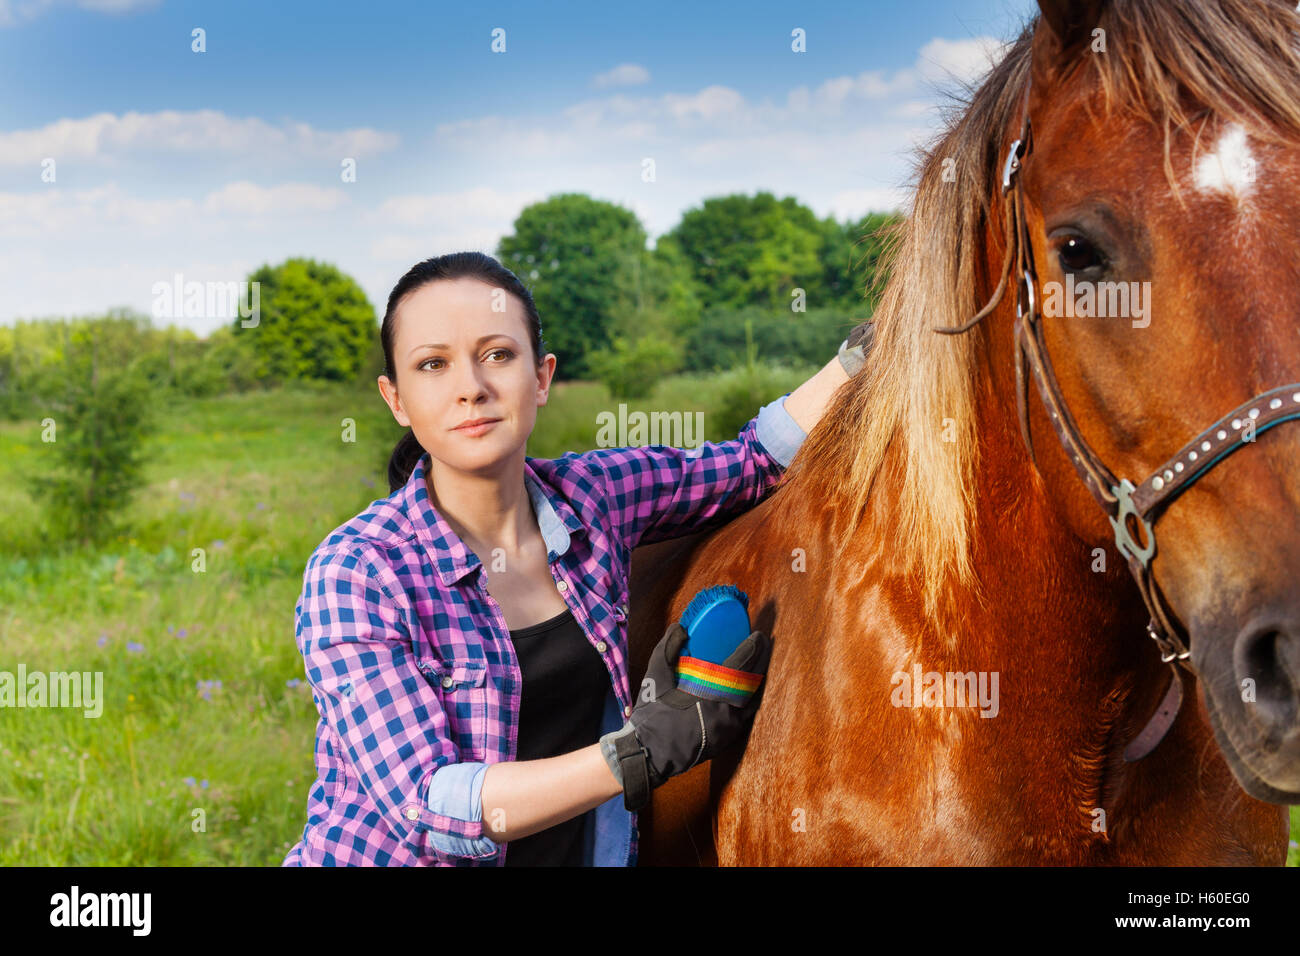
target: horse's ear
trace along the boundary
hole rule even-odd
[[[1034,71],[1046,80],[1050,75],[1065,73],[1079,60],[1079,52],[1092,42],[1092,33],[1101,17],[1101,11],[1107,0],[1039,0],[1039,25],[1034,36]]]
[[[1041,15],[1040,28],[1045,25],[1054,41],[1058,55],[1063,58],[1073,56],[1081,46],[1090,41],[1106,0],[1037,0]],[[1065,62],[1058,62],[1057,66],[1066,66]]]

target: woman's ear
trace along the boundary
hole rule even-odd
[[[556,368],[557,358],[554,353],[547,353],[537,370],[538,381],[537,400],[539,406],[546,406],[549,396],[549,388]]]
[[[396,386],[384,375],[380,375],[377,381],[380,392],[399,425],[410,428],[409,418],[402,408]]]

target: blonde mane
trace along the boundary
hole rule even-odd
[[[935,622],[953,588],[976,590],[970,551],[978,448],[976,432],[976,369],[983,328],[960,335],[937,335],[932,327],[961,325],[985,304],[975,299],[985,257],[984,236],[994,218],[990,200],[1000,191],[1001,146],[1016,122],[1029,73],[1035,17],[976,91],[954,96],[942,130],[931,147],[917,150],[913,174],[917,179],[911,216],[886,228],[881,274],[887,276],[875,314],[875,341],[866,366],[838,393],[786,472],[788,481],[810,471],[833,488],[850,516],[850,535],[870,516],[889,516],[890,540],[878,543],[894,571],[916,576],[928,616]],[[1184,130],[1204,115],[1231,117],[1268,136],[1293,137],[1300,131],[1300,15],[1284,1],[1226,0],[1220,4],[1173,4],[1148,0],[1120,0],[1107,4],[1097,25],[1107,32],[1109,52],[1086,61],[1098,74],[1106,112],[1125,111],[1165,128],[1165,175],[1172,177],[1168,144],[1171,125]],[[896,447],[898,470],[877,483],[891,445]],[[1205,110],[1190,117],[1184,112],[1184,93]]]

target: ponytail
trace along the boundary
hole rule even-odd
[[[398,442],[391,455],[388,467],[388,479],[391,494],[406,484],[416,465],[426,452],[409,429]]]

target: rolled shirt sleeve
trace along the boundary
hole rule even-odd
[[[321,717],[337,736],[349,765],[392,833],[415,853],[446,864],[451,857],[478,859],[495,856],[500,846],[484,838],[479,799],[484,764],[463,763],[441,700],[417,664],[405,611],[393,594],[404,594],[392,570],[367,545],[351,542],[347,546],[318,549],[308,563],[297,613],[296,637]]]
[[[611,520],[627,548],[689,534],[712,519],[733,517],[756,504],[777,484],[807,435],[784,408],[786,394],[761,408],[734,440],[718,443],[706,441],[694,449],[680,449],[665,445],[597,449],[578,456],[604,474]]]
[[[447,765],[435,772],[431,780],[428,797],[428,809],[437,816],[469,822],[481,822],[481,792],[484,776],[489,764],[482,762],[462,762]],[[485,835],[476,840],[450,833],[435,831],[430,834],[434,844],[439,851],[448,855],[475,858],[495,855],[501,845]]]
[[[787,393],[778,399],[760,408],[755,420],[755,436],[768,452],[776,459],[783,469],[789,466],[806,437],[806,433],[785,408],[785,399],[791,393]]]

